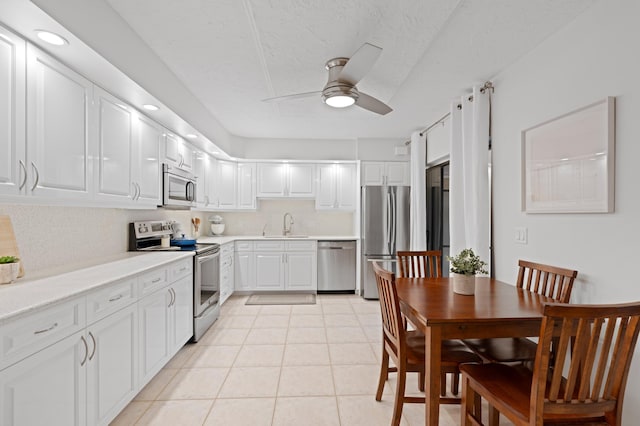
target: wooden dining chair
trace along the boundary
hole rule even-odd
[[[504,364],[462,365],[462,392],[461,425],[481,425],[479,397],[483,398],[516,425],[571,424],[577,423],[621,425],[623,398],[629,370],[640,327],[640,302],[626,304],[604,305],[574,305],[554,303],[545,305],[535,360],[532,371],[521,366]],[[555,356],[551,357],[552,341],[558,334]]]
[[[442,276],[442,252],[438,250],[431,250],[427,251],[397,251],[397,277],[420,278],[438,278]],[[441,396],[446,396],[446,379],[448,373],[451,378],[450,385],[452,395],[458,395],[459,391],[459,371],[456,363],[450,363],[447,367],[443,367],[441,375]],[[457,353],[454,351],[460,351],[466,357],[468,356],[466,347],[462,341],[457,340],[446,340],[442,343],[450,354]],[[415,336],[416,339],[425,339],[421,333]],[[480,362],[479,358],[472,362]]]
[[[441,268],[442,260],[442,253],[438,250],[433,250],[429,251],[397,251],[397,271],[398,277],[442,277],[442,272]]]
[[[405,396],[406,372],[417,372],[419,376],[419,389],[424,392],[425,366],[425,344],[424,336],[416,331],[409,331],[404,328],[399,301],[395,285],[395,274],[382,268],[374,261],[373,267],[376,278],[380,302],[383,328],[382,357],[380,374],[376,397],[377,402],[381,400],[386,380],[389,372],[397,372],[397,380],[392,425],[397,426],[400,422],[404,403],[425,403],[425,397],[413,397]],[[480,362],[479,357],[469,350],[450,349],[447,345],[443,343],[442,356],[442,367],[440,380],[446,379],[446,373],[455,372],[456,378],[459,374],[459,365],[464,362]],[[389,358],[391,358],[396,367],[389,367]],[[451,403],[450,399],[440,401]],[[447,388],[441,383],[443,389]]]
[[[521,260],[519,260],[519,271],[516,286],[522,289],[541,294],[561,303],[569,303],[574,281],[578,272],[573,270]],[[526,338],[492,338],[490,339],[466,339],[462,341],[476,353],[489,362],[511,363],[532,361],[535,357],[537,347],[536,343]]]

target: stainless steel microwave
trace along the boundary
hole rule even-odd
[[[196,205],[196,177],[187,172],[167,164],[163,164],[163,207],[171,209],[188,209]]]

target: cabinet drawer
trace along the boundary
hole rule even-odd
[[[315,251],[318,243],[314,240],[305,240],[303,241],[285,241],[286,251]]]
[[[285,242],[277,240],[275,241],[255,241],[254,246],[256,251],[284,251]]]
[[[109,315],[114,312],[136,301],[137,300],[136,289],[137,279],[133,278],[109,285],[105,288],[92,293],[87,296],[87,324],[90,324]]]
[[[193,258],[189,258],[172,264],[168,266],[169,272],[169,282],[174,282],[184,277],[188,276],[192,274],[193,266]]]
[[[254,249],[254,241],[236,241],[235,244],[235,251],[245,251],[243,252],[249,251],[253,251]]]
[[[140,297],[151,293],[169,284],[168,277],[168,268],[163,267],[144,274],[139,277],[139,281]]]
[[[33,354],[42,349],[63,339],[84,328],[86,323],[86,299],[82,297],[43,310],[27,317],[22,317],[0,327],[0,370]]]
[[[229,255],[233,255],[234,251],[234,244],[232,241],[231,243],[227,243],[221,246],[221,257],[227,256]]]

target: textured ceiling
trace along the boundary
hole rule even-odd
[[[423,128],[447,110],[450,99],[462,93],[472,85],[489,79],[555,32],[592,4],[591,0],[406,0],[391,2],[387,0],[135,0],[106,0],[197,98],[231,133],[239,136],[265,138],[299,138],[408,137],[412,131]],[[331,58],[341,56],[349,57],[366,41],[383,48],[382,54],[373,68],[358,85],[358,89],[380,99],[395,110],[384,117],[355,107],[337,111],[324,105],[319,97],[272,103],[261,102],[263,98],[321,90],[327,79],[324,63]]]

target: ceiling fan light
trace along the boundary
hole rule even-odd
[[[356,100],[353,97],[345,95],[338,95],[329,97],[325,98],[325,103],[330,106],[336,108],[342,108],[350,106],[354,104]]]

